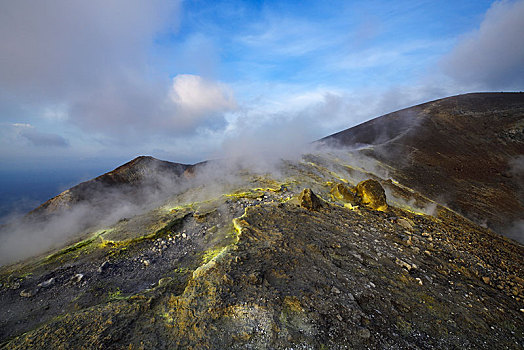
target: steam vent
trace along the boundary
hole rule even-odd
[[[0,276],[0,349],[453,349],[524,349],[524,283],[523,208],[524,179],[521,164],[524,154],[524,93],[491,93],[454,96],[392,113],[320,140],[316,151],[303,154],[299,160],[277,160],[264,171],[233,160],[209,161],[190,166],[141,156],[104,175],[78,185],[47,201],[18,221],[0,228],[13,236],[2,249]],[[20,251],[16,236],[31,231],[33,244]],[[44,234],[58,239],[45,241]]]

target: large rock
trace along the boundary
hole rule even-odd
[[[330,192],[334,199],[336,199],[353,205],[357,205],[358,204],[358,200],[355,195],[349,187],[342,183],[338,183],[332,188]]]
[[[355,188],[355,192],[361,198],[361,203],[371,209],[383,211],[387,210],[388,206],[386,201],[386,197],[384,189],[378,181],[372,179],[368,179],[357,184]]]
[[[302,192],[298,198],[301,206],[309,210],[317,210],[321,208],[322,207],[321,200],[313,193],[311,189],[307,188],[302,191]]]

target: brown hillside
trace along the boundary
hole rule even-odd
[[[427,196],[448,206],[480,224],[485,224],[498,232],[522,241],[522,236],[511,227],[516,221],[524,219],[523,193],[524,175],[518,170],[518,161],[523,162],[524,150],[524,93],[476,93],[451,97],[427,103],[382,116],[362,124],[327,137],[321,141],[347,146],[368,145],[373,146],[363,152],[392,167],[395,179]]]

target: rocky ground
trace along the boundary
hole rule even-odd
[[[0,342],[3,349],[321,349],[522,349],[524,345],[524,247],[473,223],[456,213],[391,180],[387,180],[358,168],[350,159],[332,155],[304,156],[301,161],[285,163],[279,176],[243,173],[244,183],[227,182],[219,193],[204,186],[177,194],[159,207],[91,232],[82,241],[46,256],[2,268],[0,272]],[[210,194],[195,199],[195,191]]]

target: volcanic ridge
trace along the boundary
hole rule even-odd
[[[82,219],[64,240],[32,257],[0,267],[0,349],[473,349],[522,349],[524,345],[524,246],[511,238],[523,240],[516,228],[524,220],[523,175],[520,162],[524,160],[524,94],[518,93],[460,95],[420,105],[377,118],[319,141],[297,160],[280,160],[266,171],[257,171],[246,162],[220,160],[188,165],[141,157],[99,177],[69,189],[26,215],[18,224],[36,228],[80,211]],[[15,230],[13,222],[1,230]]]

